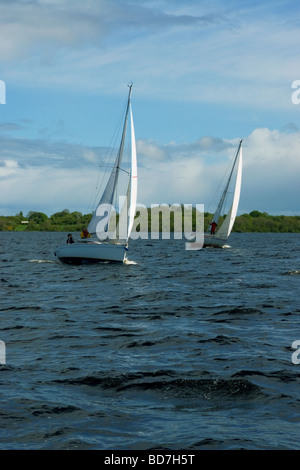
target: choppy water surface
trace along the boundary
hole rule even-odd
[[[299,289],[300,275],[299,234],[233,234],[230,239],[231,248],[185,251],[183,241],[149,240],[131,242],[129,256],[132,263],[121,265],[105,263],[94,265],[70,266],[58,262],[53,253],[57,245],[65,242],[66,234],[56,233],[0,233],[0,339],[6,345],[6,364],[0,365],[0,449],[188,449],[300,449],[300,366],[291,359],[299,357],[291,343],[300,339],[299,318],[300,312]]]

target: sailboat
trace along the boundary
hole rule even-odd
[[[223,191],[216,210],[210,223],[209,229],[204,235],[204,247],[224,247],[230,234],[236,218],[239,202],[241,188],[242,172],[242,139],[239,143],[238,149],[233,162],[227,182]],[[229,209],[222,223],[219,225],[219,219],[226,208],[226,204],[229,204]]]
[[[125,114],[121,139],[113,166],[105,188],[96,209],[93,214],[87,229],[90,237],[82,239],[71,244],[66,244],[57,248],[55,254],[59,260],[66,263],[73,264],[80,264],[84,262],[110,261],[113,262],[126,262],[127,257],[128,243],[134,220],[136,210],[137,196],[137,164],[136,145],[131,103],[132,83],[129,87],[129,91]],[[128,167],[123,160],[125,143],[128,133],[130,136],[130,159]],[[117,210],[117,198],[123,205]],[[129,128],[128,121],[130,121],[130,133]]]

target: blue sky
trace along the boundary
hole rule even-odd
[[[203,203],[207,210],[229,161],[234,155],[239,140],[243,138],[244,169],[239,214],[257,209],[272,214],[299,214],[300,134],[300,105],[292,102],[292,82],[300,79],[299,58],[300,3],[296,0],[287,1],[183,0],[38,0],[1,0],[0,5],[0,79],[6,84],[6,104],[0,104],[0,216],[36,210],[51,214],[66,208],[86,213],[91,211],[90,203],[96,190],[96,174],[127,97],[127,83],[134,82],[132,100],[137,144],[139,171],[138,202],[144,204]]]

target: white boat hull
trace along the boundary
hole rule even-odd
[[[68,244],[58,247],[55,252],[56,257],[61,261],[70,264],[80,264],[86,262],[111,261],[112,262],[124,262],[126,258],[126,249],[124,245],[118,244],[103,243],[90,241],[92,242],[77,242],[73,244]]]
[[[215,247],[220,248],[224,247],[227,243],[227,239],[223,239],[218,237],[214,235],[206,235],[205,233],[204,238],[203,248],[204,247]]]

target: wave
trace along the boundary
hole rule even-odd
[[[172,395],[173,393],[176,397],[197,396],[202,395],[203,398],[210,399],[217,397],[238,398],[252,398],[262,393],[261,392],[260,388],[256,385],[245,379],[174,379],[176,380],[153,382],[150,383],[146,382],[138,384],[132,384],[124,385],[120,390],[136,389],[162,391],[165,393]]]
[[[238,438],[232,439],[222,439],[206,438],[198,442],[193,443],[188,449],[197,450],[197,449],[202,450],[248,450],[252,450],[256,445],[254,441],[249,439]]]
[[[43,309],[39,306],[33,305],[26,305],[22,306],[16,306],[4,307],[0,309],[0,311],[18,311],[22,310],[35,311],[40,311]]]
[[[138,263],[132,260],[125,259],[124,262],[124,264],[129,265],[137,265]]]
[[[201,340],[200,339],[199,343],[217,343],[221,345],[230,345],[235,343],[239,343],[241,341],[237,338],[231,337],[229,337],[225,335],[217,335],[217,336],[212,338]]]
[[[75,407],[70,405],[62,406],[55,406],[44,405],[40,406],[34,406],[32,412],[31,410],[33,416],[47,415],[47,416],[52,414],[56,415],[57,414],[61,414],[74,413],[72,412],[77,411],[81,410],[77,407]]]
[[[222,310],[213,314],[216,315],[227,314],[234,315],[240,314],[245,315],[262,315],[263,313],[262,311],[256,308],[248,307],[233,307],[235,308]]]
[[[268,380],[272,378],[276,379],[276,383],[281,382],[287,383],[289,382],[293,382],[297,381],[297,378],[293,372],[289,372],[285,370],[279,370],[271,372],[272,371],[265,372],[257,370],[253,370],[243,369],[233,375],[234,378],[239,377],[237,378],[244,377],[257,376],[266,377]]]
[[[163,396],[167,395],[179,398],[192,397],[210,400],[214,398],[241,399],[250,399],[257,398],[263,395],[260,387],[244,378],[221,379],[177,378],[171,378],[177,374],[173,371],[159,371],[156,373],[140,373],[115,376],[99,375],[90,375],[78,378],[57,380],[56,382],[72,385],[95,387],[99,387],[105,390],[109,389],[113,389],[117,392],[136,391],[149,391],[157,393]]]
[[[33,263],[46,263],[55,264],[58,262],[54,260],[50,260],[36,259],[30,259],[32,260],[28,260],[28,262]]]

